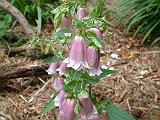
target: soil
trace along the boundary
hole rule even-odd
[[[96,96],[101,100],[107,97],[111,98],[111,102],[112,102],[121,107],[129,112],[138,120],[160,120],[160,48],[155,46],[152,48],[148,48],[139,44],[139,43],[142,38],[141,34],[134,38],[126,35],[123,31],[123,29],[113,27],[109,27],[108,29],[103,40],[105,53],[105,57],[102,57],[101,63],[107,66],[116,70],[116,73],[101,80],[96,84],[92,86],[92,94]],[[0,120],[55,120],[57,113],[55,109],[49,113],[45,114],[42,113],[42,109],[50,99],[54,91],[51,86],[50,77],[46,76],[42,76],[38,77],[29,77],[6,80],[1,80],[0,89]],[[43,64],[41,60],[36,59],[31,56],[26,56],[25,57],[26,53],[22,54],[16,54],[15,56],[11,57],[5,54],[4,46],[0,47],[0,72],[10,70],[16,67],[26,66],[41,65]],[[110,10],[115,2],[117,1],[107,1],[106,5]],[[113,59],[113,55],[119,56]]]

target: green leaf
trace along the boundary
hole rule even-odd
[[[73,23],[76,27],[81,28],[86,28],[87,27],[86,24],[85,25],[82,21],[75,18],[73,18]]]
[[[58,28],[60,25],[62,18],[62,14],[63,13],[59,12],[55,15],[54,20],[54,24],[55,28]]]
[[[94,40],[94,44],[99,48],[103,47],[102,46],[100,42],[100,39],[96,37],[97,38],[92,39]]]
[[[77,115],[78,113],[78,112],[81,107],[81,105],[79,101],[78,101],[74,109],[74,111]]]
[[[82,85],[82,82],[78,82],[76,85],[75,89],[74,90],[74,95],[77,96],[78,96],[79,92],[80,93]]]
[[[127,112],[121,108],[113,104],[110,104],[110,102],[107,106],[108,120],[137,120],[134,118]]]
[[[42,33],[41,32],[42,26],[42,14],[40,6],[37,6],[38,19],[38,34]]]
[[[160,22],[160,21],[157,21],[150,29],[145,35],[142,41],[141,42],[142,45],[144,42],[152,31],[153,31],[156,26],[157,28],[157,26]]]
[[[43,108],[42,112],[45,113],[49,112],[53,109],[56,108],[54,100],[57,94],[55,94],[51,99],[47,105]]]
[[[73,91],[74,91],[76,87],[78,82],[75,80],[73,80],[67,84],[63,86],[63,90],[69,93],[73,93]]]
[[[88,92],[84,90],[82,90],[79,95],[80,96],[83,98],[88,98],[89,96]]]
[[[45,64],[50,64],[54,62],[64,61],[63,60],[63,58],[54,57],[50,57],[43,60],[44,65]]]
[[[89,43],[93,44],[99,48],[102,47],[101,42],[100,44],[100,39],[98,38],[97,37],[95,33],[90,31],[88,31],[85,33],[89,41]]]
[[[102,74],[101,72],[100,76],[90,76],[86,73],[82,75],[83,81],[87,84],[91,84],[95,83],[101,79],[107,76],[108,75],[115,73],[115,71],[113,70],[106,69],[102,69]]]
[[[105,0],[97,0],[97,3],[94,10],[92,11],[91,16],[97,18],[100,16],[102,11],[105,4],[104,5]]]
[[[101,116],[102,113],[107,111],[107,106],[109,103],[109,99],[107,98],[103,99],[105,100],[100,101],[100,103],[99,103],[96,102],[95,104],[98,112]]]
[[[153,45],[159,41],[160,41],[160,37],[159,37],[154,40],[153,41],[150,46],[152,47]]]

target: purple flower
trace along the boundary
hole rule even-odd
[[[95,33],[97,37],[101,40],[102,38],[102,31],[101,33],[100,29],[96,28],[90,28],[90,31]]]
[[[65,98],[66,94],[63,90],[60,90],[58,94],[55,98],[54,100],[55,104],[55,106],[60,107],[62,104]]]
[[[88,67],[88,65],[86,59],[86,45],[83,37],[75,36],[74,40],[72,42],[71,47],[70,49],[68,58],[65,59],[64,62],[67,63],[67,67],[71,67],[76,70],[81,69],[83,67],[89,68]]]
[[[59,62],[53,62],[55,63],[51,63],[48,69],[48,70],[45,71],[48,72],[49,75],[57,75],[58,74],[56,70],[58,68],[59,64]]]
[[[65,73],[67,67],[67,63],[62,62],[59,68],[57,69],[56,69],[59,73],[60,77],[61,76]]]
[[[62,84],[63,86],[64,80],[60,77],[56,77],[56,78],[53,82],[52,87],[57,91],[61,90],[62,88]]]
[[[72,27],[72,21],[71,16],[67,15],[62,15],[62,19],[61,23],[60,28],[67,29],[73,28]]]
[[[78,18],[79,20],[85,17],[86,17],[86,12],[84,8],[79,8],[76,15],[77,16],[77,20]]]
[[[74,109],[76,105],[76,101],[73,99],[66,99],[68,100],[65,99],[60,107],[59,112],[59,119],[62,120],[73,120],[74,118]]]
[[[89,75],[91,76],[100,75],[102,72],[100,68],[100,64],[99,66],[100,60],[100,54],[98,49],[97,51],[95,47],[91,47],[91,46],[87,48],[87,61],[90,68],[88,71]]]
[[[78,110],[78,114],[77,117],[78,115],[78,120],[101,120],[98,115],[97,111],[95,107],[90,99],[91,98],[86,98],[78,97],[79,100],[82,106],[82,108],[80,108],[79,112]]]
[[[82,107],[79,111],[79,113],[86,114],[88,114],[92,112],[93,110],[93,105],[91,100],[89,99],[91,98],[83,98],[79,96],[78,98],[82,106]]]

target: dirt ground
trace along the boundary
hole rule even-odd
[[[107,37],[105,37],[103,42],[106,46],[104,47],[106,56],[102,58],[101,63],[106,65],[108,67],[113,67],[117,72],[111,76],[105,78],[95,85],[93,85],[92,91],[93,95],[97,96],[101,99],[108,97],[110,97],[112,102],[123,108],[129,112],[138,120],[160,120],[160,50],[158,47],[148,48],[145,46],[140,46],[139,42],[143,36],[137,36],[134,40],[131,36],[126,36],[124,32],[120,28],[109,27]],[[8,81],[2,81],[0,85],[0,120],[55,120],[56,112],[57,111],[53,111],[47,114],[42,114],[41,110],[46,104],[49,100],[53,92],[48,76],[42,76],[40,77],[34,77],[11,79]],[[1,49],[0,54],[0,72],[4,71],[1,66],[7,66],[11,69],[15,67],[40,65],[43,63],[39,60],[29,57],[18,55],[11,57],[9,57],[3,53],[4,47],[0,46]],[[115,4],[111,1],[107,2],[107,6],[111,7],[110,5]]]

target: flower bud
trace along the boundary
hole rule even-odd
[[[64,80],[62,78],[58,77],[54,80],[54,81],[52,85],[53,88],[57,91],[61,90],[62,88],[62,84],[63,86]]]
[[[58,94],[55,98],[54,100],[55,104],[55,106],[60,107],[62,104],[65,98],[66,94],[63,90],[60,90]]]
[[[48,69],[48,70],[45,71],[48,72],[49,75],[57,75],[58,74],[56,70],[58,68],[59,64],[59,62],[53,62],[55,63],[51,63]]]
[[[88,65],[86,59],[86,45],[83,37],[75,36],[75,37],[72,42],[71,47],[70,49],[68,58],[65,59],[64,62],[67,63],[67,67],[71,67],[76,70],[81,69],[83,67],[89,68],[88,67]]]
[[[97,51],[95,47],[91,47],[91,46],[87,48],[87,60],[90,70],[89,68],[88,72],[90,76],[100,75],[102,72],[99,65],[100,61],[100,54],[98,49]]]
[[[60,107],[59,112],[59,119],[62,120],[73,120],[74,118],[74,109],[76,105],[76,101],[73,99],[66,99],[68,100],[65,99]]]
[[[90,31],[95,33],[97,37],[101,40],[102,38],[102,31],[101,33],[100,29],[96,28],[90,28]]]
[[[79,8],[76,15],[77,16],[77,20],[78,18],[79,20],[85,17],[86,17],[86,12],[84,8]]]
[[[82,108],[80,108],[78,112],[78,117],[77,115],[78,119],[79,120],[100,120],[100,117],[99,119],[97,111],[90,98],[83,98],[79,96],[78,98],[82,106]]]
[[[62,76],[65,72],[67,68],[67,63],[62,62],[59,68],[57,69],[56,69],[59,73],[60,76]]]
[[[91,98],[83,98],[79,96],[78,98],[82,106],[82,107],[79,111],[79,113],[86,114],[88,114],[92,112],[93,110],[93,105],[91,100],[89,99]]]
[[[60,27],[62,29],[71,29],[72,27],[72,21],[71,16],[67,15],[62,15],[62,19]]]

